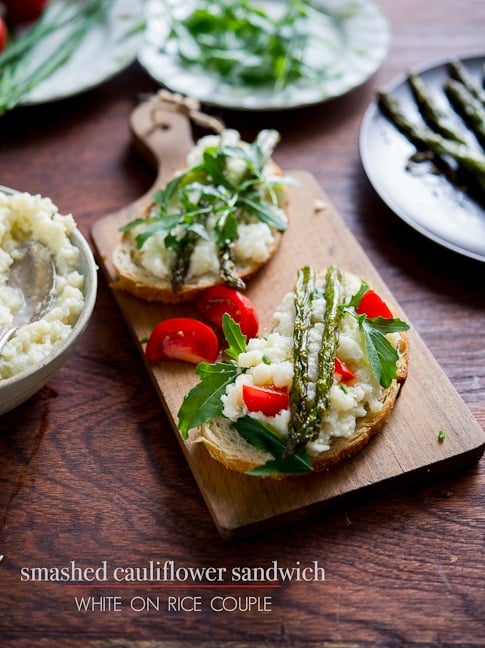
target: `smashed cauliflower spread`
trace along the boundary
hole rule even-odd
[[[222,399],[224,404],[223,415],[233,421],[247,414],[269,425],[283,436],[288,434],[290,412],[288,408],[271,418],[259,412],[248,412],[243,400],[242,389],[244,383],[260,386],[272,385],[290,389],[293,378],[293,332],[295,316],[294,293],[287,293],[274,317],[275,324],[270,333],[264,337],[248,340],[247,351],[238,355],[238,364],[248,370],[237,377],[235,382],[229,385]],[[330,407],[323,421],[318,437],[306,445],[311,456],[329,450],[332,437],[350,438],[354,434],[357,420],[368,412],[376,413],[382,409],[382,388],[372,371],[365,352],[364,341],[356,321],[352,318],[343,318],[339,335],[338,357],[350,365],[357,379],[342,391],[336,378],[330,391]],[[318,314],[325,311],[325,306],[316,299],[313,303],[314,314],[311,335],[308,367],[309,383],[309,396],[316,386],[318,367],[317,357],[324,325]],[[346,298],[350,299],[359,289],[359,279],[347,277],[345,286]]]
[[[237,264],[263,263],[267,261],[275,244],[275,234],[268,225],[247,214],[240,214],[238,225],[238,235],[234,243],[234,257]],[[198,240],[192,253],[187,275],[187,280],[195,280],[207,274],[218,275],[220,264],[215,238],[215,230],[219,215],[213,213],[207,217],[205,224],[209,235]],[[164,240],[167,232],[155,234],[145,241],[141,250],[135,250],[137,262],[156,277],[165,278],[170,275],[175,256],[174,251],[166,247]],[[199,140],[197,144],[187,155],[187,168],[193,168],[203,163],[204,150],[222,145],[222,135],[207,135]],[[247,170],[246,164],[241,159],[228,157],[225,173],[227,178],[233,184],[240,183]],[[226,129],[223,134],[225,146],[243,147],[245,143],[241,140],[238,132],[232,129]],[[272,166],[268,163],[265,169],[266,176],[273,174]],[[176,203],[170,207],[175,212],[181,209],[180,204]],[[287,221],[284,209],[278,208],[281,218]]]
[[[49,247],[55,264],[56,274],[53,298],[48,309],[39,321],[20,326],[4,347],[0,355],[0,382],[31,368],[41,362],[67,338],[83,307],[84,301],[83,289],[84,277],[79,271],[79,251],[69,238],[76,226],[72,216],[60,214],[50,199],[24,193],[13,194],[0,192],[0,330],[11,325],[14,315],[22,306],[22,297],[16,289],[8,286],[9,270],[14,260],[16,250],[24,241],[37,240]]]

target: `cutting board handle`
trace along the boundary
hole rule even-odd
[[[143,156],[159,171],[154,187],[149,191],[165,186],[174,173],[184,167],[187,154],[194,144],[192,135],[191,122],[214,132],[221,132],[225,125],[219,120],[201,112],[199,104],[196,100],[162,90],[138,106],[132,113],[130,119],[130,127],[134,143]]]

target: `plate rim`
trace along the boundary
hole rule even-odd
[[[357,0],[353,3],[349,0],[348,5],[356,4],[360,8],[373,12],[373,19],[377,21],[377,28],[382,37],[377,50],[373,49],[372,64],[364,73],[357,75],[357,80],[345,84],[339,92],[326,93],[321,91],[318,96],[305,101],[297,100],[284,101],[284,97],[276,103],[259,99],[253,102],[243,101],[240,97],[231,95],[229,85],[227,85],[227,94],[212,96],[195,92],[190,95],[206,105],[220,108],[252,112],[281,111],[317,105],[335,99],[348,93],[364,84],[382,65],[388,54],[391,42],[391,28],[388,20],[375,0]],[[171,85],[161,66],[162,72],[157,73],[147,61],[147,57],[154,50],[154,46],[145,39],[137,52],[137,59],[141,66],[152,79],[175,92],[181,92],[180,88]],[[319,8],[334,4],[333,0],[318,0]],[[148,33],[149,17],[146,13],[147,25],[144,33]],[[217,80],[217,75],[208,74],[207,78]],[[250,94],[254,93],[255,89],[247,85]],[[359,19],[360,10],[351,20]],[[294,95],[298,97],[298,88],[297,86]],[[184,74],[183,68],[179,66],[180,73]],[[149,4],[148,0],[145,6],[147,8]],[[324,89],[324,80],[321,84]],[[275,93],[270,96],[274,97]]]
[[[113,59],[119,63],[109,67],[108,71],[92,79],[92,81],[82,83],[74,89],[70,89],[63,91],[57,83],[58,91],[42,96],[42,86],[50,81],[50,77],[40,82],[37,86],[23,96],[17,105],[24,107],[43,105],[77,96],[93,89],[112,79],[135,61],[143,36],[143,31],[140,28],[137,45],[126,49],[127,55],[123,57],[118,56]],[[115,18],[114,12],[122,9],[124,18],[129,15],[131,20],[135,21],[135,13],[140,23],[143,21],[143,5],[126,0],[113,0],[112,5],[109,9],[106,19],[110,24]],[[61,67],[65,67],[69,76],[73,72],[69,70],[69,60]],[[136,39],[136,30],[130,36],[130,41]],[[60,69],[55,72],[59,74]],[[101,50],[106,53],[106,49]]]
[[[388,191],[375,177],[372,170],[374,165],[369,162],[369,158],[364,141],[368,135],[370,127],[379,111],[376,100],[373,100],[366,109],[361,121],[358,140],[360,161],[367,178],[376,193],[392,212],[404,222],[420,234],[437,244],[456,253],[481,262],[485,262],[485,253],[478,253],[463,246],[452,242],[428,229],[415,219],[409,216],[406,211],[401,208],[393,193]],[[410,66],[407,70],[401,72],[381,87],[385,92],[392,93],[406,82],[410,73],[415,73],[419,75],[436,70],[447,65],[454,59],[464,63],[471,60],[480,59],[485,63],[485,50],[462,52],[450,57],[436,57],[426,62]]]

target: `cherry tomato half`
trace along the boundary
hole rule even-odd
[[[8,30],[5,22],[3,18],[0,16],[0,52],[1,52],[6,48],[8,41]]]
[[[339,375],[341,380],[344,382],[348,382],[354,379],[355,375],[348,367],[343,361],[336,357],[335,360],[335,373]]]
[[[253,385],[243,384],[242,393],[244,402],[248,410],[252,412],[261,412],[267,416],[275,416],[281,411],[289,407],[289,395],[287,390],[274,387],[261,387]]]
[[[32,21],[38,18],[48,1],[49,0],[2,0],[7,10],[8,20],[13,24],[14,24]]]
[[[145,350],[145,356],[150,363],[156,363],[162,360],[180,360],[196,364],[203,361],[214,362],[218,356],[219,346],[217,336],[209,326],[195,319],[183,318],[173,318],[162,321],[155,326],[148,340]]]
[[[387,305],[375,291],[371,290],[367,290],[362,297],[356,310],[357,314],[364,314],[369,318],[379,317],[388,318],[393,318],[393,315]]]
[[[241,331],[248,338],[256,337],[259,327],[259,323],[256,311],[252,303],[248,297],[239,291],[224,285],[217,285],[209,288],[203,292],[197,301],[196,308],[199,315],[218,328],[222,329],[222,318],[224,313],[228,313],[234,321],[240,325]]]

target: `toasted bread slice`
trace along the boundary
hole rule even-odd
[[[406,330],[391,333],[392,343],[398,354],[398,360],[396,364],[396,377],[387,388],[380,387],[376,378],[366,371],[367,358],[363,357],[355,363],[356,379],[342,391],[349,392],[354,388],[356,394],[367,391],[370,395],[367,401],[364,397],[357,405],[354,426],[350,434],[348,429],[339,430],[339,414],[333,416],[332,408],[339,409],[331,395],[325,440],[320,451],[318,444],[306,444],[314,471],[324,471],[361,451],[384,425],[390,417],[401,387],[407,377],[408,365],[408,338]],[[214,458],[228,468],[240,472],[246,472],[263,465],[273,458],[271,454],[251,444],[240,435],[229,418],[219,417],[201,425],[191,436],[192,441],[202,442]],[[349,273],[343,273],[349,285],[355,286],[357,278]],[[280,316],[272,321],[271,326],[266,335],[277,329]],[[355,343],[364,344],[357,331],[354,340],[347,343],[351,346]],[[289,475],[276,473],[269,476],[279,479]],[[318,275],[319,281],[323,281],[326,271],[319,271]],[[359,383],[361,374],[369,384]],[[340,396],[338,389],[334,392],[337,403]],[[334,386],[338,387],[338,379],[334,377]],[[349,331],[345,331],[345,336],[350,336]],[[349,407],[347,402],[344,407]]]
[[[112,287],[125,290],[138,297],[148,301],[154,301],[174,304],[193,300],[204,290],[214,285],[223,283],[219,275],[213,272],[202,274],[187,281],[181,289],[174,292],[171,285],[170,276],[164,277],[157,276],[145,268],[140,261],[140,256],[131,232],[126,232],[119,244],[115,247],[112,260],[118,274],[116,281],[112,282]],[[236,261],[237,276],[246,282],[264,265],[268,262],[277,250],[282,236],[281,232],[274,230],[272,234],[272,244],[268,248],[268,254],[264,261]]]
[[[118,275],[112,286],[129,292],[145,300],[176,303],[192,300],[202,291],[211,286],[223,283],[217,251],[217,228],[212,221],[214,212],[206,215],[203,225],[206,229],[206,236],[199,239],[191,255],[187,273],[181,286],[174,290],[171,278],[171,269],[174,259],[174,252],[165,246],[164,239],[167,233],[146,241],[140,249],[135,242],[143,223],[123,233],[121,240],[115,247],[112,260]],[[287,221],[287,195],[282,183],[268,193],[262,186],[259,190],[263,201],[273,206],[281,216],[281,221],[285,226],[280,229],[262,221],[241,207],[234,216],[238,224],[238,237],[232,241],[231,247],[233,252],[234,274],[243,284],[271,259],[278,247]],[[246,149],[249,145],[239,139],[232,141],[240,135],[233,130],[202,138],[187,156],[187,168],[182,173],[200,165],[204,146],[214,147],[214,141],[222,142],[223,133],[229,133],[230,145],[234,148]],[[230,181],[241,173],[241,160],[229,158],[224,173]],[[264,175],[271,178],[282,176],[281,170],[270,157],[264,164]],[[142,216],[145,221],[159,211],[154,201]],[[171,205],[170,213],[183,210],[178,201]],[[180,224],[170,232],[175,237],[180,236]],[[147,253],[147,248],[153,244],[153,248]]]

